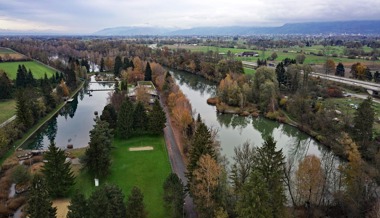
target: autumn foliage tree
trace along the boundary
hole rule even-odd
[[[307,202],[314,205],[319,205],[320,200],[322,196],[323,187],[324,179],[324,173],[321,166],[321,162],[319,158],[314,155],[308,155],[300,162],[298,168],[296,172],[296,187],[298,195],[298,200],[300,205],[304,204]]]
[[[221,81],[218,87],[218,96],[221,101],[231,106],[239,106],[240,101],[241,97],[241,91],[236,80],[233,80],[230,74],[227,74],[225,78],[221,80]]]
[[[207,154],[201,156],[197,164],[197,168],[192,172],[194,180],[190,186],[190,190],[192,194],[193,198],[198,210],[200,217],[212,217],[213,213],[216,208],[215,193],[218,187],[219,177],[221,173],[221,168],[213,157]]]
[[[362,80],[365,80],[366,78],[366,69],[367,67],[361,63],[358,62],[358,63],[353,64],[351,67],[351,73],[354,79],[355,78]]]
[[[334,60],[330,59],[327,59],[324,65],[325,69],[325,73],[328,74],[333,74],[335,71],[335,64]]]
[[[192,110],[191,105],[189,101],[182,91],[178,89],[174,89],[174,91],[169,94],[168,99],[168,105],[175,122],[179,126],[182,131],[182,132],[185,136],[185,131],[187,127],[191,124],[193,120],[192,115]]]
[[[344,134],[341,142],[345,147],[346,154],[348,158],[348,163],[340,167],[343,175],[343,180],[345,187],[343,203],[346,206],[345,211],[352,217],[364,217],[365,212],[369,209],[369,204],[371,200],[370,195],[371,192],[370,179],[366,173],[364,168],[365,164],[358,149],[357,144],[346,134]]]

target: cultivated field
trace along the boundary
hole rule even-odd
[[[0,63],[0,69],[6,72],[9,78],[13,80],[16,79],[17,72],[19,64],[20,65],[25,65],[26,68],[31,70],[33,74],[34,78],[39,79],[39,78],[43,78],[45,73],[46,73],[48,77],[50,77],[55,74],[54,70],[34,61],[29,61],[25,62],[6,62]]]
[[[228,50],[233,54],[240,53],[246,51],[254,51],[258,53],[259,57],[235,57],[240,60],[245,61],[249,61],[256,62],[258,58],[262,59],[263,57],[267,58],[270,57],[273,52],[276,52],[278,56],[275,61],[276,62],[282,61],[283,59],[288,58],[295,59],[297,55],[302,52],[306,55],[305,64],[323,64],[326,60],[326,56],[318,56],[310,54],[311,53],[317,54],[321,51],[323,53],[324,49],[327,49],[327,53],[331,55],[336,53],[339,57],[328,57],[334,60],[336,64],[341,62],[347,67],[351,67],[351,65],[355,63],[360,62],[368,66],[372,69],[380,69],[380,60],[374,61],[367,60],[363,59],[350,59],[343,56],[344,46],[330,46],[326,48],[320,45],[309,47],[302,47],[297,46],[286,48],[268,49],[264,52],[260,50],[254,49],[225,48],[218,48],[214,46],[182,45],[179,46],[175,45],[168,45],[167,48],[174,49],[178,48],[190,50],[196,52],[206,52],[209,50],[218,51],[218,53],[222,53],[227,54]],[[372,49],[368,47],[363,47],[363,51],[369,51]]]
[[[12,60],[17,60],[24,59],[27,58],[23,55],[19,53],[15,52],[12,50],[6,48],[0,47],[0,56],[2,60],[7,60],[11,59]]]
[[[139,187],[142,191],[144,195],[144,202],[150,218],[163,218],[167,217],[164,207],[162,198],[163,196],[163,188],[162,188],[164,181],[171,171],[167,153],[163,137],[157,137],[143,136],[141,137],[137,137],[127,140],[114,140],[113,145],[115,147],[112,152],[112,162],[111,173],[105,181],[100,180],[100,184],[110,183],[118,185],[123,191],[126,197],[129,195],[133,186]],[[87,173],[80,173],[76,180],[76,186],[75,188],[85,193],[88,197],[94,189],[94,180]],[[129,151],[129,148],[140,147],[144,147],[146,146],[152,146],[154,150],[136,151]]]

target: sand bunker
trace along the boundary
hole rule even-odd
[[[142,151],[153,150],[153,147],[151,146],[146,146],[142,147],[133,147],[129,148],[129,151]]]
[[[55,200],[51,203],[53,203],[53,207],[56,207],[57,209],[57,218],[66,218],[68,211],[68,207],[70,204],[70,200],[68,199],[58,199],[60,200]]]

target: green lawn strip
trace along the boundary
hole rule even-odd
[[[45,73],[46,73],[48,77],[50,77],[55,74],[55,70],[35,61],[27,61],[25,62],[6,62],[0,63],[0,69],[6,72],[9,78],[13,80],[16,79],[17,71],[19,65],[25,65],[26,68],[31,70],[33,74],[34,78],[39,79],[39,78],[43,78]]]
[[[47,122],[60,111],[62,107],[67,103],[65,102],[64,102],[60,104],[52,111],[43,118],[39,120],[37,124],[36,124],[24,134],[22,138],[18,140],[13,143],[13,149],[10,149],[7,153],[7,154],[0,158],[0,166],[2,165],[5,159],[11,155],[14,151],[20,147],[31,137]],[[70,98],[71,98],[82,88],[84,83],[80,83],[82,84],[73,92],[71,93]]]
[[[255,70],[250,68],[245,68],[244,66],[243,70],[244,68],[244,73],[247,74],[255,74],[256,71]]]
[[[0,124],[4,122],[10,118],[15,115],[16,110],[15,109],[16,105],[16,101],[12,99],[10,100],[8,100],[0,101]]]
[[[142,191],[144,195],[144,201],[148,213],[148,217],[155,218],[163,218],[168,216],[164,208],[162,197],[163,197],[163,188],[162,188],[164,181],[171,171],[171,170],[163,136],[156,137],[152,136],[141,136],[126,140],[115,139],[113,143],[114,148],[111,153],[112,157],[112,164],[110,174],[105,181],[100,181],[101,186],[106,183],[115,184],[121,188],[126,197],[129,195],[133,186],[139,187]],[[94,181],[87,173],[82,172],[77,176],[75,189],[77,189],[84,193],[86,196],[90,195],[94,188]],[[150,146],[154,147],[154,150],[148,151],[129,151],[129,147],[140,147],[142,146]]]

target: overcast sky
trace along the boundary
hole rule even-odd
[[[204,26],[229,26],[233,25],[244,26],[277,26],[286,23],[320,21],[365,20],[380,20],[380,0],[368,0],[364,1],[356,0],[0,0],[0,29],[23,30],[51,30],[69,33],[92,33],[104,28],[122,26],[151,26],[185,28]]]

